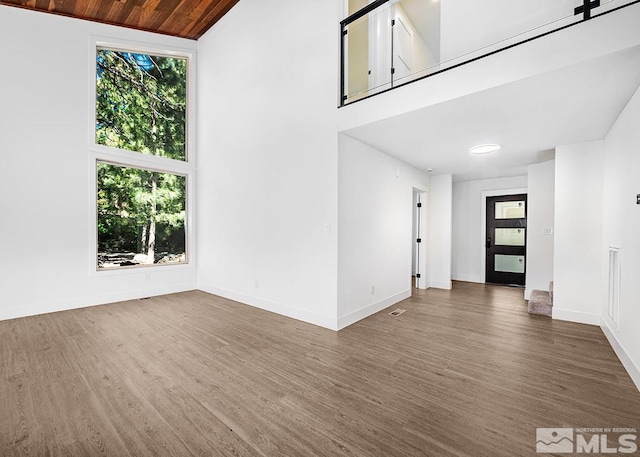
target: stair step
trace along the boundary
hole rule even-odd
[[[533,290],[530,297],[528,305],[528,312],[531,314],[541,315],[551,317],[553,305],[551,299],[550,293],[545,291]]]

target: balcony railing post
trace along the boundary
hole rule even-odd
[[[339,105],[340,107],[344,106],[346,98],[345,91],[345,37],[347,34],[346,26],[343,22],[340,25],[340,84]]]
[[[583,20],[587,20],[591,19],[591,10],[600,6],[600,0],[583,0],[583,5],[579,6],[574,9],[574,15],[583,14]]]
[[[394,78],[395,70],[394,63],[395,65],[394,58],[394,35],[395,19],[392,18],[390,24],[390,30],[391,52],[391,58],[390,81],[390,87],[393,88],[394,86]]]

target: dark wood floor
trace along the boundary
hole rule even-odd
[[[535,456],[535,427],[640,427],[640,395],[598,328],[527,315],[522,290],[456,282],[453,291],[421,290],[400,305],[408,311],[397,318],[382,312],[336,333],[200,292],[193,292],[0,322],[0,454],[4,456],[430,456]]]

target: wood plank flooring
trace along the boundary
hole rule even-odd
[[[599,328],[528,315],[520,289],[455,282],[453,291],[415,291],[413,298],[336,333],[197,291],[0,322],[0,456],[530,456],[535,456],[535,427],[640,427],[640,395]],[[394,318],[387,313],[399,306],[408,311]]]

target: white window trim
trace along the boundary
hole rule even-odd
[[[90,206],[89,241],[91,247],[89,251],[89,276],[100,277],[114,275],[147,273],[151,271],[194,270],[196,265],[195,194],[196,184],[195,117],[196,109],[195,82],[196,66],[196,54],[195,50],[93,36],[89,39],[89,72],[88,143],[88,171],[90,195],[89,202]],[[187,87],[186,140],[185,161],[147,155],[137,152],[119,149],[97,144],[95,140],[96,94],[96,52],[98,48],[106,48],[160,56],[187,58]],[[97,218],[97,162],[102,162],[175,174],[187,177],[186,192],[185,246],[187,262],[182,264],[142,265],[109,269],[98,269],[97,259],[98,253]]]

